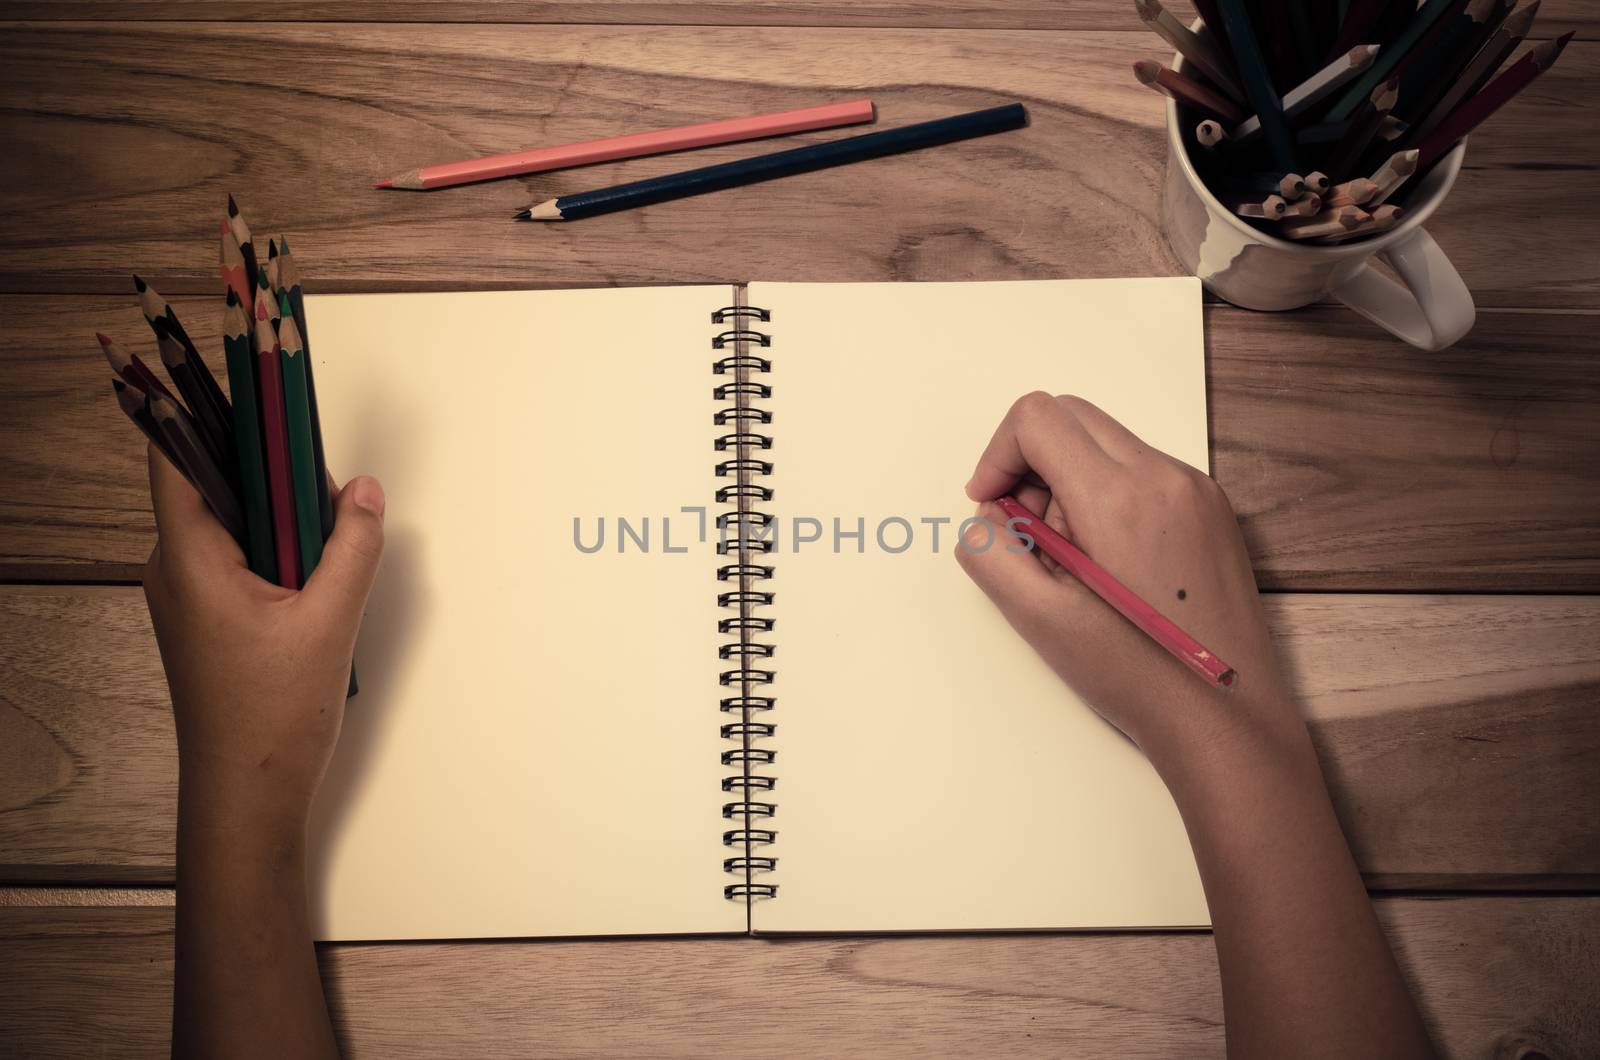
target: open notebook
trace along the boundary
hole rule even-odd
[[[973,513],[961,487],[1010,402],[1034,388],[1086,395],[1158,447],[1202,469],[1207,463],[1200,287],[1192,278],[947,284],[787,284],[520,292],[326,296],[309,298],[325,444],[337,474],[375,473],[388,491],[387,553],[356,652],[362,679],[313,819],[313,888],[320,939],[378,939],[629,934],[1182,927],[1209,923],[1182,822],[1161,783],[1134,746],[1066,691],[955,564],[956,528]],[[738,552],[739,526],[765,534],[772,550]]]

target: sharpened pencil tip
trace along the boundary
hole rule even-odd
[[[112,339],[104,333],[96,332],[96,337],[99,343],[104,347],[110,346],[112,343]]]
[[[142,294],[146,289],[147,285],[138,274],[132,274],[132,278],[137,291]]]
[[[230,217],[234,217],[238,216],[239,211],[233,196],[229,192],[228,197],[228,212]]]
[[[389,178],[374,181],[372,185],[375,188],[393,188],[393,180]]]
[[[515,220],[524,221],[531,220],[531,209],[523,209],[514,214],[513,216]]]

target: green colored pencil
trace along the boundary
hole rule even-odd
[[[281,319],[279,332],[285,408],[288,431],[291,475],[303,583],[310,578],[321,557],[323,538],[318,510],[315,467],[302,341],[292,314],[285,312]]]
[[[236,293],[229,289],[224,319],[224,349],[233,407],[233,423],[241,496],[245,516],[247,557],[251,572],[273,584],[277,584],[277,573],[255,374],[250,345],[250,325]]]
[[[1437,21],[1448,12],[1462,5],[1465,0],[1428,0],[1416,12],[1392,43],[1385,44],[1375,60],[1363,75],[1351,84],[1323,118],[1324,121],[1341,121],[1352,116],[1379,85],[1390,79],[1401,64]]]
[[[304,370],[306,374],[314,450],[319,486],[318,500],[324,538],[331,534],[333,525],[331,496],[327,487],[327,467],[318,406],[313,362],[311,358],[308,323],[305,311],[303,290],[296,265],[286,238],[280,238],[278,245],[280,253],[277,258],[279,283],[289,300],[305,350]]]

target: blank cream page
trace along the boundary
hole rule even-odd
[[[1181,821],[1163,785],[1135,747],[1067,691],[959,568],[952,554],[957,526],[974,511],[962,493],[977,458],[1014,398],[1035,389],[1086,396],[1162,449],[1204,470],[1207,448],[1200,285],[1186,278],[995,283],[859,284],[751,284],[750,304],[771,308],[772,423],[777,551],[773,556],[775,708],[774,817],[777,897],[755,905],[753,924],[761,932],[1115,928],[1206,925],[1206,906]]]
[[[713,506],[710,311],[728,302],[727,286],[622,290],[331,296],[308,299],[309,332],[328,461],[337,478],[373,473],[387,490],[386,550],[355,655],[362,690],[349,702],[338,750],[315,809],[312,879],[319,939],[383,939],[745,931],[746,908],[723,898],[720,740],[714,554],[680,506]],[[619,553],[618,516],[637,534],[649,520],[648,552],[630,536]]]

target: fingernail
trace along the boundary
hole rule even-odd
[[[359,507],[380,517],[384,516],[386,501],[385,494],[379,482],[372,477],[364,476],[352,481],[347,488],[351,491],[351,501]]]

